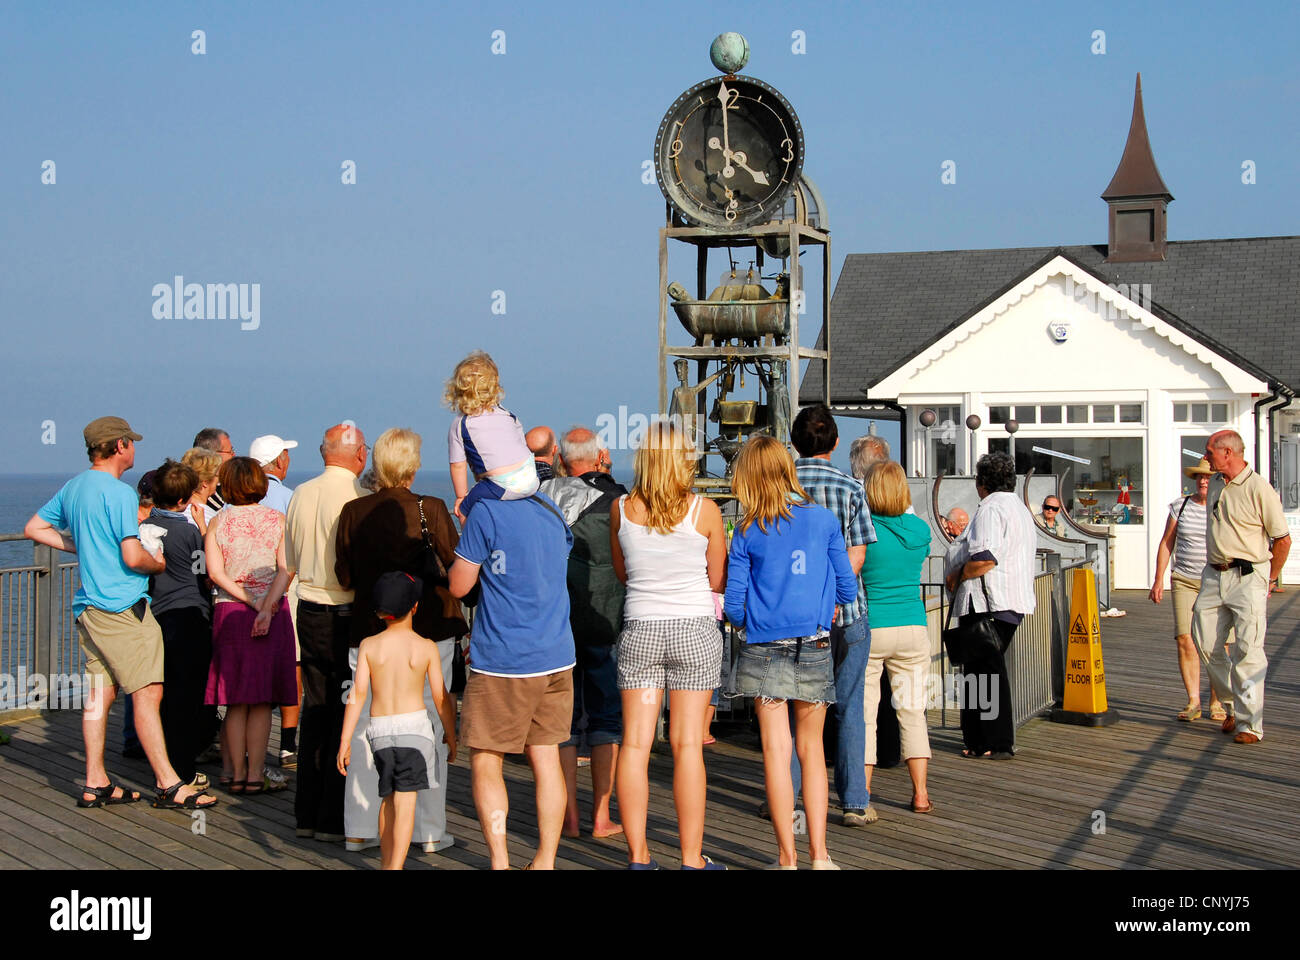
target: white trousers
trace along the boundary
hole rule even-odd
[[[1265,650],[1268,583],[1267,564],[1257,564],[1255,572],[1244,574],[1239,568],[1220,572],[1208,564],[1203,573],[1201,590],[1193,606],[1192,637],[1210,677],[1213,690],[1218,692],[1226,710],[1237,717],[1237,730],[1263,738],[1262,717],[1267,660]],[[1227,643],[1235,629],[1235,640],[1231,647],[1231,661],[1227,650]]]
[[[354,839],[373,839],[379,836],[378,822],[380,799],[378,793],[378,780],[373,757],[365,732],[370,720],[371,698],[368,692],[353,738],[344,799],[344,828],[346,837]],[[426,683],[424,695],[426,708],[433,728],[436,757],[436,787],[418,792],[412,843],[418,845],[442,840],[446,833],[447,745],[442,742],[443,728]],[[445,682],[450,681],[455,640],[450,639],[437,642]],[[348,656],[354,684],[359,650],[353,647]]]

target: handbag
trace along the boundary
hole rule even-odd
[[[958,666],[1002,655],[1008,647],[995,625],[986,584],[982,575],[980,579],[988,611],[959,621],[955,628],[951,623],[956,603],[950,605],[942,639],[949,661]]]
[[[449,576],[442,561],[433,545],[423,508],[423,498],[416,498],[420,518],[422,539],[426,548],[423,572],[423,578],[445,586],[449,585]],[[453,653],[452,675],[444,680],[451,694],[459,694],[464,691],[467,679],[465,657],[460,637],[455,637]],[[471,593],[461,600],[470,606],[476,605],[479,587],[476,583]]]
[[[422,539],[426,550],[422,572],[423,579],[445,585],[449,582],[447,571],[434,547],[423,508],[423,497],[417,497],[417,504],[420,520]]]

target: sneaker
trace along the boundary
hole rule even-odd
[[[425,842],[422,849],[426,853],[439,853],[454,846],[456,842],[454,837],[450,835],[445,835],[441,840]]]
[[[714,862],[706,855],[702,855],[705,865],[702,867],[692,867],[682,863],[680,870],[727,870],[726,866]]]
[[[627,867],[628,870],[661,870],[660,865],[652,857],[648,863],[644,863],[630,862]]]
[[[296,752],[282,749],[279,752],[279,766],[283,769],[289,769],[296,768],[298,760]]]
[[[840,870],[841,868],[828,858],[824,860],[813,860],[812,865],[812,870]]]
[[[360,852],[367,849],[379,847],[381,843],[379,838],[359,839],[346,838],[345,843],[345,848],[347,852]]]
[[[268,792],[275,792],[287,789],[289,785],[287,780],[284,775],[277,770],[270,768],[265,770],[264,783],[264,790]]]
[[[848,827],[864,826],[878,821],[879,817],[876,809],[869,806],[865,808],[848,808],[843,811],[842,824]]]

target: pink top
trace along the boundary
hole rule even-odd
[[[213,536],[222,555],[227,577],[242,586],[256,605],[269,590],[276,574],[277,550],[284,537],[285,516],[274,509],[257,504],[241,506],[228,505],[216,514]],[[217,601],[239,602],[219,587]]]
[[[531,460],[533,456],[526,443],[522,426],[515,416],[501,407],[494,407],[474,415],[455,417],[448,433],[449,463],[467,462],[469,470],[476,476],[501,467],[513,465]],[[469,433],[468,444],[464,433]]]

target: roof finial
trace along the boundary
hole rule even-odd
[[[1110,183],[1101,196],[1108,201],[1131,197],[1162,197],[1167,201],[1173,200],[1156,166],[1146,127],[1142,95],[1140,71],[1136,77],[1134,104],[1129,134],[1119,165]]]

